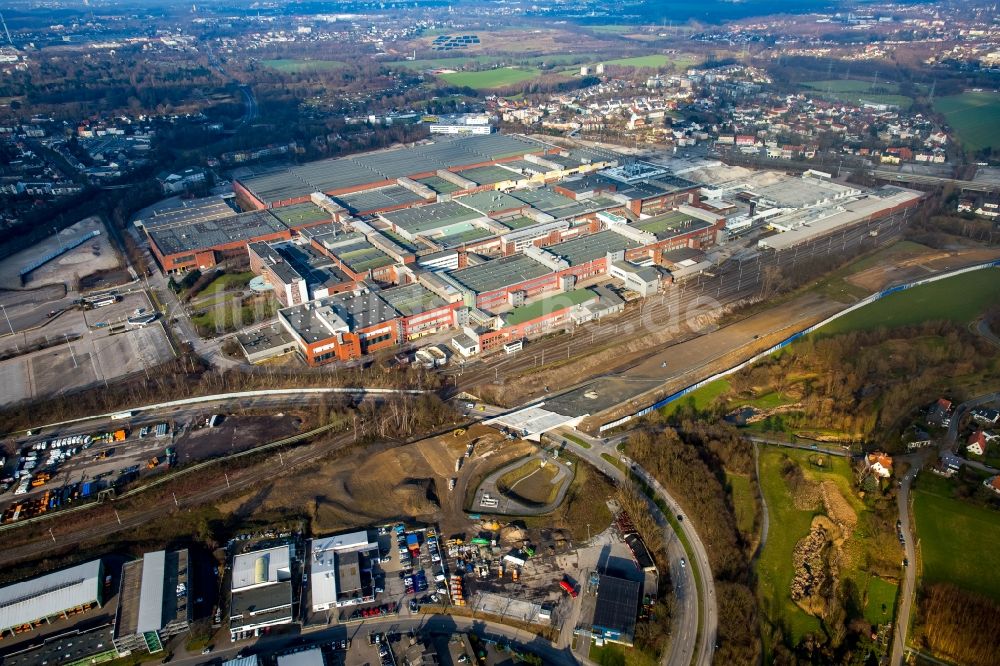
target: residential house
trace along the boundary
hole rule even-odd
[[[984,425],[996,425],[1000,417],[1000,411],[994,409],[984,408],[978,408],[971,411],[972,419],[977,423]]]
[[[980,429],[973,433],[968,439],[966,449],[969,453],[980,456],[985,455],[988,445],[988,439],[986,433]]]
[[[983,485],[997,494],[1000,495],[1000,475],[995,475],[990,477],[983,482]]]
[[[866,467],[880,478],[889,478],[892,474],[892,457],[883,452],[872,452],[866,458]]]
[[[952,402],[944,398],[940,398],[929,408],[927,416],[927,423],[932,426],[947,427],[950,425],[950,420],[952,412]]]

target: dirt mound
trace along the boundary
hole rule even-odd
[[[508,526],[501,529],[500,534],[500,542],[508,545],[522,542],[528,537],[526,530],[520,528],[515,526]]]
[[[810,532],[797,543],[793,552],[793,564],[795,573],[791,585],[791,599],[808,613],[821,617],[825,617],[833,597],[837,578],[839,557],[835,554],[834,542],[841,540],[840,529],[824,516],[818,516],[813,519]]]
[[[795,488],[792,494],[794,507],[798,510],[807,511],[811,511],[817,509],[821,504],[823,496],[820,484],[813,481],[805,480]]]
[[[842,541],[850,537],[858,521],[857,513],[843,495],[835,482],[828,480],[822,483],[822,499],[826,514],[839,528],[842,533]]]
[[[430,514],[437,511],[440,507],[437,497],[434,480],[430,478],[408,478],[392,489],[392,497],[399,507],[401,513],[414,516]]]

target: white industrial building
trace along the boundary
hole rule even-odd
[[[103,568],[102,561],[98,559],[73,567],[0,588],[0,635],[6,634],[10,636],[32,630],[37,624],[50,622],[54,619],[65,618],[102,605],[102,586]]]
[[[371,602],[374,598],[369,560],[369,553],[377,558],[379,554],[379,544],[371,539],[367,530],[312,539],[310,554],[311,598],[313,611],[318,612],[340,607]]]
[[[260,635],[261,630],[267,627],[292,623],[294,619],[292,600],[292,567],[294,555],[292,545],[287,544],[237,555],[234,559],[232,569],[232,588],[230,608],[230,632],[233,641]]]

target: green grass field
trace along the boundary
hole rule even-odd
[[[959,323],[966,323],[975,319],[988,308],[1000,302],[1000,291],[997,287],[1000,282],[1000,268],[990,268],[971,272],[894,293],[834,321],[816,332],[820,335],[831,335],[854,330],[862,330],[883,327],[891,328],[933,320],[947,320]]]
[[[899,88],[897,84],[890,82],[874,82],[852,79],[826,80],[802,82],[802,86],[831,98],[857,104],[865,102],[880,103],[898,106],[902,109],[908,109],[914,101],[909,97],[896,94]]]
[[[599,647],[592,644],[589,654],[590,660],[600,666],[656,666],[657,662],[649,655],[637,649],[609,643]]]
[[[1000,550],[995,545],[1000,542],[1000,512],[951,498],[951,481],[922,471],[915,486],[913,503],[916,525],[916,536],[919,542],[922,559],[922,581],[930,583],[947,583],[988,596],[1000,603]]]
[[[796,542],[808,533],[812,519],[818,512],[797,509],[790,491],[781,474],[782,457],[786,455],[801,467],[807,479],[818,481],[834,481],[846,501],[860,514],[867,510],[854,494],[852,488],[853,475],[848,460],[833,456],[822,456],[826,466],[823,470],[810,464],[809,460],[819,454],[812,452],[764,447],[760,451],[760,475],[761,488],[768,507],[770,526],[767,542],[761,552],[756,566],[761,607],[771,620],[786,626],[795,644],[808,633],[820,632],[821,620],[804,612],[792,602],[789,591],[794,574],[792,563],[792,555]],[[856,580],[865,574],[858,570],[845,570],[842,574]],[[863,549],[867,544],[855,533],[857,538]],[[885,591],[877,590],[881,599]]]
[[[331,71],[342,68],[348,65],[342,61],[330,60],[306,60],[284,59],[261,60],[261,64],[284,73],[288,73],[292,74],[314,72]]]
[[[882,624],[891,621],[894,616],[898,586],[878,577],[873,576],[868,578],[864,614],[867,620],[873,624]]]
[[[607,61],[605,64],[625,67],[646,68],[659,68],[664,67],[671,63],[671,59],[667,55],[659,54],[640,56]]]
[[[969,92],[958,95],[934,99],[934,109],[943,114],[965,147],[972,150],[979,150],[990,146],[995,148],[1000,147],[997,130],[1000,125],[1000,93],[984,92]]]
[[[700,411],[706,409],[710,406],[723,394],[729,391],[731,387],[730,382],[724,379],[719,379],[704,386],[664,406],[661,411],[664,417],[668,417],[673,415],[682,407],[693,403],[695,408]]]
[[[849,276],[878,265],[884,265],[890,262],[913,258],[921,255],[936,252],[929,247],[912,241],[902,240],[882,248],[870,255],[857,260],[837,270],[823,278],[811,289],[817,291],[834,300],[847,303],[852,303],[868,296],[871,292],[864,288],[849,282],[845,279]]]
[[[457,86],[469,87],[478,90],[488,90],[513,85],[534,79],[542,73],[539,69],[532,67],[530,68],[503,68],[471,72],[459,72],[439,75],[441,78],[450,84]]]
[[[482,56],[484,55],[470,56],[464,56],[397,61],[390,62],[386,64],[404,67],[415,70],[437,69],[440,68],[461,69],[470,64],[491,64],[503,60],[498,56]]]

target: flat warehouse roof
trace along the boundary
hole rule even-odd
[[[393,264],[394,260],[371,243],[363,236],[354,242],[334,247],[330,251],[352,271],[359,274]]]
[[[922,194],[916,191],[894,186],[885,186],[880,189],[852,201],[842,202],[835,207],[805,210],[777,218],[773,221],[802,225],[788,231],[759,240],[758,245],[780,251],[829,233],[841,227],[848,226],[858,223],[873,215],[901,205],[912,204],[919,200]]]
[[[558,193],[548,187],[544,187],[532,190],[518,190],[511,195],[522,201],[543,212],[554,215],[561,208],[572,206],[576,204],[575,200]]]
[[[232,593],[230,608],[230,623],[232,628],[237,628],[248,625],[259,625],[264,623],[292,617],[292,587],[289,581],[268,585],[262,587],[238,590]],[[242,620],[235,620],[235,616],[242,616]]]
[[[448,273],[449,277],[471,291],[478,294],[509,287],[525,281],[541,277],[552,273],[551,269],[523,254],[517,254],[494,260],[475,266],[453,270]]]
[[[0,630],[4,630],[57,614],[76,607],[100,602],[100,593],[102,564],[100,560],[94,560],[86,563],[0,588]]]
[[[447,305],[445,301],[419,283],[395,287],[380,292],[381,297],[403,316],[412,316]]]
[[[458,185],[436,175],[413,180],[430,188],[440,194],[449,194],[461,189]]]
[[[506,211],[527,208],[528,206],[523,202],[511,196],[501,192],[481,192],[455,198],[454,201],[471,208],[484,215],[489,215],[501,211]]]
[[[640,247],[639,243],[612,231],[608,230],[595,234],[583,236],[567,241],[546,247],[543,249],[564,259],[572,266],[578,266],[604,257],[610,252],[616,252]]]
[[[481,214],[454,201],[446,201],[383,214],[380,216],[395,226],[411,234],[416,235],[437,229],[479,218]]]
[[[506,323],[511,326],[516,325],[584,303],[597,300],[597,295],[587,289],[578,289],[574,291],[556,294],[514,309],[506,315]]]
[[[364,190],[354,193],[336,196],[334,199],[354,214],[406,205],[426,200],[410,190],[400,185],[391,185],[391,186],[368,190]]]
[[[272,209],[271,213],[283,223],[292,228],[307,224],[317,223],[323,221],[330,221],[332,218],[329,213],[311,202],[306,202],[289,206]]]
[[[665,214],[653,217],[630,225],[647,232],[654,234],[659,241],[678,235],[710,227],[710,223],[678,211],[672,211]]]
[[[475,168],[457,171],[454,172],[461,177],[474,182],[478,185],[490,185],[498,183],[522,178],[521,174],[515,171],[499,166],[485,166]]]
[[[202,221],[206,221],[235,216],[238,212],[221,196],[212,196],[184,201],[181,201],[179,205],[155,211],[149,216],[136,222],[145,228],[164,227],[174,225],[182,225]]]
[[[593,623],[595,627],[617,631],[626,636],[633,637],[640,595],[640,583],[607,575],[601,575],[599,581]]]
[[[305,196],[317,191],[325,192],[387,181],[424,172],[453,168],[501,159],[511,156],[543,152],[549,145],[516,135],[491,134],[462,137],[441,137],[425,143],[346,157],[323,160],[289,168],[283,171],[240,179],[240,183],[262,201],[268,203]]]
[[[350,292],[345,294],[340,294],[313,302],[287,308],[279,311],[282,316],[301,338],[310,344],[333,337],[336,331],[344,327],[353,332],[396,319],[399,315],[390,305],[377,294],[369,292],[358,294]]]
[[[148,233],[162,253],[168,255],[225,245],[231,243],[245,241],[258,237],[288,231],[288,228],[268,211],[253,211],[229,217],[210,221],[204,221],[164,228],[158,227],[149,230]]]

